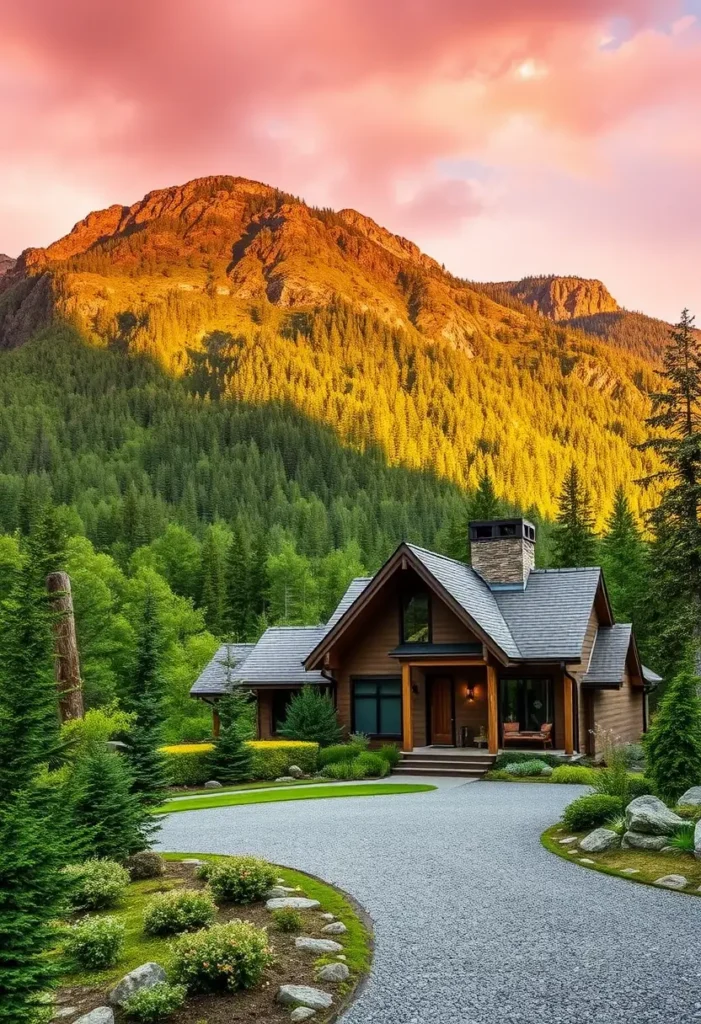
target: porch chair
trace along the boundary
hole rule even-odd
[[[544,751],[548,747],[553,748],[552,734],[553,723],[544,723],[540,730],[520,730],[520,723],[516,722],[503,722],[503,741],[504,745],[509,742],[535,741],[542,742]]]

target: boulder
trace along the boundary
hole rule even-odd
[[[298,897],[286,896],[288,897],[271,898],[267,900],[266,907],[268,910],[285,909],[310,910],[319,908],[320,904],[318,900],[309,899],[305,897]]]
[[[627,831],[623,836],[621,844],[622,848],[631,848],[647,850],[660,851],[668,844],[668,837],[665,836],[645,834],[631,831]]]
[[[73,1024],[114,1024],[114,1012],[109,1006],[101,1006],[78,1018]]]
[[[683,823],[683,819],[670,810],[660,799],[651,795],[645,795],[635,799],[626,807],[625,816],[628,831],[658,836],[669,836]]]
[[[328,921],[330,922],[335,920],[335,915],[331,914],[332,913],[324,912],[326,913],[321,913],[320,916],[323,920]]]
[[[596,853],[620,846],[620,836],[612,830],[602,827],[594,830],[581,840],[579,844],[579,849],[589,853]]]
[[[152,987],[157,984],[167,980],[166,972],[158,963],[148,962],[135,969],[123,977],[111,991],[107,997],[110,1004],[120,1006],[132,995],[139,990]]]
[[[73,1024],[114,1024],[114,1012],[109,1006],[102,1006],[94,1009],[88,1013],[78,1018]]]
[[[301,1006],[315,1010],[322,1010],[330,1008],[334,1001],[330,994],[311,986],[287,984],[279,988],[277,997],[278,1001],[285,1005]]]
[[[336,963],[327,964],[319,969],[316,976],[319,981],[338,984],[347,980],[350,975],[350,971],[347,965],[341,962]]]
[[[204,783],[204,788],[208,789],[212,789],[223,788],[222,783],[216,780],[210,780]]]
[[[701,819],[696,824],[694,834],[694,854],[696,859],[701,860]]]
[[[687,880],[684,876],[676,874],[672,874],[661,877],[655,880],[655,884],[666,887],[676,889],[682,889],[688,884]]]
[[[294,779],[299,779],[303,778],[304,774],[303,770],[299,766],[295,765],[291,765],[288,769],[288,774]]]
[[[341,944],[329,939],[320,939],[301,936],[296,938],[295,943],[296,948],[319,955],[342,952],[343,948]]]
[[[682,806],[701,806],[701,786],[695,786],[688,789],[679,799],[677,803]]]
[[[345,925],[340,920],[327,925],[322,928],[322,933],[330,935],[338,935],[346,933],[347,929]]]
[[[290,894],[301,891],[297,888],[293,888],[282,885],[275,885],[270,889],[266,895],[266,899],[287,898]]]
[[[316,1011],[308,1007],[300,1006],[291,1012],[290,1019],[291,1022],[298,1022],[307,1020],[316,1015]]]

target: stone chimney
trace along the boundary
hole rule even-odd
[[[524,518],[469,522],[469,529],[472,566],[492,588],[525,588],[529,573],[535,567],[535,545],[536,535],[535,526]]]

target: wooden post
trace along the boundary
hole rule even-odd
[[[55,676],[59,697],[59,707],[62,722],[83,717],[84,712],[82,686],[70,580],[67,573],[61,571],[49,574],[47,578],[47,588],[51,596],[51,603],[55,616],[54,624],[55,652]]]
[[[413,697],[411,685],[411,666],[407,663],[402,663],[402,751],[409,752],[413,750]]]
[[[497,754],[499,746],[498,701],[498,690],[497,675],[495,667],[491,664],[487,664],[486,668],[487,674],[487,694],[488,716],[488,750],[490,754]]]
[[[564,745],[566,754],[572,755],[574,751],[574,723],[573,700],[573,679],[568,675],[564,675]]]
[[[220,737],[221,721],[220,716],[214,705],[212,705],[212,733],[214,740]]]

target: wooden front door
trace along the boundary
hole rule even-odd
[[[453,716],[453,683],[450,677],[435,677],[431,680],[430,689],[430,710],[431,730],[430,743],[438,745],[454,745]]]

